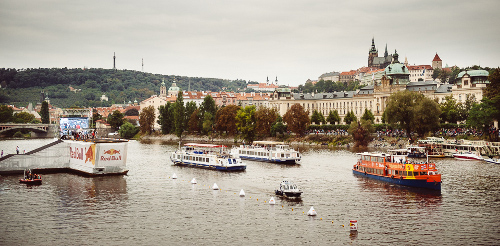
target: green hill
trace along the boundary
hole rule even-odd
[[[46,68],[16,70],[12,69],[0,68],[0,103],[26,107],[30,101],[35,104],[40,101],[40,94],[42,90],[49,96],[51,104],[62,108],[75,106],[82,107],[97,107],[137,100],[139,102],[155,94],[159,94],[160,83],[164,80],[168,90],[174,80],[181,89],[187,90],[189,85],[192,91],[236,91],[246,89],[246,80],[236,80],[232,81],[223,79],[191,77],[170,75],[153,74],[130,70],[119,70],[95,68],[88,69]],[[110,100],[101,102],[100,98],[104,93]],[[77,90],[71,92],[70,87]]]

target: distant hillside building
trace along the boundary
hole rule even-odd
[[[328,72],[330,73],[325,73],[318,77],[318,80],[331,81],[336,82],[340,81],[340,73],[336,72]]]

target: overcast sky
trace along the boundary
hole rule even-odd
[[[340,72],[367,66],[368,51],[373,36],[381,57],[387,44],[390,55],[396,48],[402,62],[406,56],[410,64],[430,65],[436,51],[445,64],[463,67],[479,64],[483,66],[496,67],[500,66],[500,1],[464,1],[460,0],[434,1],[380,1],[286,0],[281,1],[259,0],[216,0],[204,1],[176,0],[138,1],[118,0],[114,1],[94,0],[71,1],[55,0],[0,0],[0,67],[11,68],[62,68],[113,68],[113,52],[116,52],[116,65],[118,69],[142,70],[140,59],[144,59],[144,72],[172,75],[229,79],[240,79],[265,82],[267,75],[272,82],[277,75],[279,84],[295,86],[302,84],[308,79],[317,79],[322,73],[334,71]]]

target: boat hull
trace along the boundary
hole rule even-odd
[[[369,173],[366,173],[355,170],[352,170],[354,174],[386,182],[405,186],[413,187],[430,189],[435,190],[441,190],[441,182],[427,182],[427,180],[419,179],[404,179],[394,178],[383,176],[374,175]]]
[[[483,158],[475,155],[466,155],[454,154],[453,157],[458,160],[483,160]]]
[[[238,157],[242,159],[255,161],[266,162],[274,163],[289,164],[298,164],[296,163],[300,161],[300,159],[272,159],[256,157],[240,155]]]
[[[19,179],[19,182],[24,184],[33,185],[40,185],[42,184],[42,180],[40,179]]]
[[[226,166],[212,165],[196,163],[185,162],[177,161],[171,161],[175,164],[173,165],[190,167],[208,169],[212,170],[225,171],[242,171],[246,170],[246,165],[238,166],[239,165],[231,166]]]

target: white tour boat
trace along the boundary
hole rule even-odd
[[[194,167],[218,170],[227,171],[240,171],[246,169],[246,165],[241,160],[241,159],[224,152],[224,148],[228,146],[221,145],[190,143],[186,143],[182,148],[172,153],[170,158],[174,165]]]
[[[231,150],[231,154],[242,159],[246,159],[250,160],[271,162],[278,163],[287,163],[294,164],[301,161],[301,157],[300,153],[282,142],[266,141],[254,141],[252,145],[246,145],[234,146]]]

